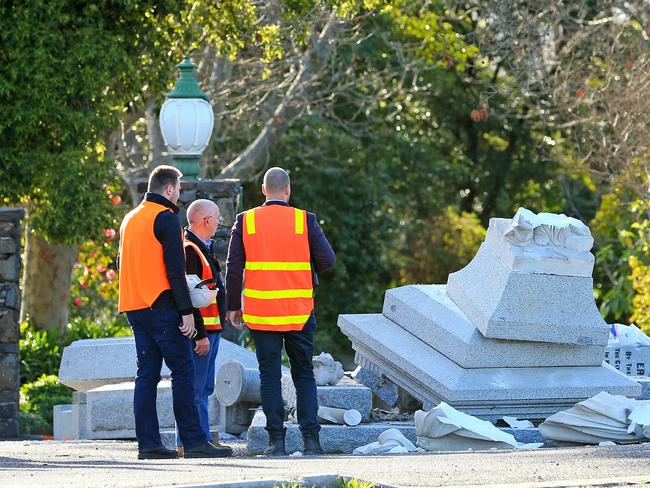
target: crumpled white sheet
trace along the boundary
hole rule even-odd
[[[422,452],[423,450],[418,448],[401,433],[398,429],[392,428],[393,429],[388,429],[378,436],[378,442],[375,442],[358,447],[353,452],[354,455],[389,454],[392,454],[414,452]]]
[[[504,432],[491,423],[463,413],[441,401],[439,405],[427,412],[419,411],[415,412],[415,423],[418,446],[430,451],[451,450],[487,450],[495,448],[532,448],[541,447],[541,443],[529,444],[518,443],[512,435]]]
[[[612,395],[606,392],[601,392],[593,397],[579,403],[567,410],[559,412],[551,416],[539,426],[541,434],[547,439],[553,441],[593,444],[610,441],[620,444],[643,442],[650,437],[650,405],[646,402],[642,402],[619,395]]]

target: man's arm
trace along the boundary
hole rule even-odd
[[[336,262],[336,256],[329,242],[325,236],[317,220],[316,215],[312,213],[308,213],[307,215],[310,253],[315,272],[322,272],[334,266]]]
[[[157,216],[154,222],[154,234],[163,247],[163,257],[166,269],[167,276],[177,308],[182,315],[192,315],[193,309],[185,276],[185,255],[183,245],[181,227],[177,215],[170,211],[164,211]]]
[[[231,233],[226,264],[226,293],[227,307],[228,311],[236,311],[241,309],[241,297],[243,281],[243,275],[245,263],[245,254],[242,235],[242,226],[243,214],[239,214],[236,218]]]
[[[189,275],[193,274],[201,277],[202,271],[202,265],[201,260],[194,248],[190,247],[185,249],[186,257],[186,274]],[[207,337],[207,332],[205,328],[204,321],[199,309],[193,307],[193,312],[197,334],[196,339],[197,341],[206,337]]]

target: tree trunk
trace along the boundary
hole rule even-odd
[[[21,314],[20,321],[26,320],[27,316],[36,327],[43,330],[65,332],[69,317],[69,306],[72,269],[78,253],[79,245],[52,245],[32,230],[28,224],[26,228],[26,234],[25,265],[23,277]]]

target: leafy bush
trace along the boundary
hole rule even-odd
[[[36,427],[40,430],[45,426],[51,426],[53,422],[53,406],[61,404],[66,404],[71,403],[72,395],[72,390],[58,381],[58,377],[54,375],[47,375],[43,374],[36,381],[24,384],[20,390],[20,405],[21,417],[25,422],[22,428]]]

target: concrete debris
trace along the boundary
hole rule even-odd
[[[340,425],[356,426],[362,421],[362,415],[357,409],[343,409],[330,407],[320,406],[318,408],[318,418]]]
[[[645,426],[650,424],[650,411],[647,404],[633,399],[601,392],[593,397],[579,403],[567,410],[559,412],[551,416],[538,427],[545,439],[556,442],[565,442],[591,444],[598,444],[605,441],[612,441],[620,444],[627,443],[637,443],[647,440],[645,433],[649,433]]]
[[[353,452],[354,455],[389,454],[392,454],[414,452],[422,452],[422,449],[419,449],[410,441],[397,429],[393,428],[394,429],[389,429],[381,433],[378,438],[378,441],[358,447]]]
[[[319,355],[313,357],[314,376],[318,386],[330,385],[334,386],[339,382],[344,375],[342,364],[339,362],[334,360],[331,354],[327,353],[322,353]]]
[[[528,420],[518,420],[516,417],[504,416],[503,419],[512,429],[525,429],[534,428],[534,424]]]
[[[419,411],[415,413],[415,425],[417,437],[417,445],[429,451],[439,451],[500,448],[517,448],[518,444],[513,435],[503,432],[491,423],[463,413],[462,413],[442,401],[439,405],[427,412]]]

